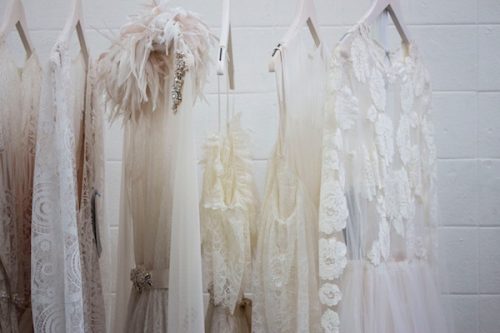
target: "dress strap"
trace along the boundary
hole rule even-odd
[[[234,103],[234,98],[232,99],[232,103],[230,103],[229,85],[229,81],[227,78],[224,80],[225,84],[225,89],[224,93],[226,98],[225,99],[225,109],[226,113],[225,118],[225,129],[227,133],[230,120],[233,115],[234,105],[229,105]],[[222,96],[221,87],[221,79],[219,75],[217,80],[218,96],[218,132],[220,133],[222,130],[222,107],[221,94]]]
[[[279,52],[279,57],[274,57],[277,66],[275,66],[276,70],[276,83],[278,99],[279,117],[278,140],[277,148],[279,156],[280,155],[284,154],[284,143],[286,132],[286,116],[285,87],[284,71],[283,58],[283,45],[278,45],[274,52]]]

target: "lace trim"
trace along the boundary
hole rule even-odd
[[[251,238],[254,232],[254,222],[257,212],[257,200],[255,192],[253,176],[251,172],[250,155],[248,148],[248,134],[240,127],[240,116],[238,113],[228,124],[227,134],[210,136],[205,147],[205,156],[203,162],[205,166],[201,207],[201,215],[203,266],[206,286],[211,290],[215,305],[221,305],[225,307],[232,313],[246,282],[250,280],[251,262]]]
[[[347,249],[339,234],[345,228],[349,213],[343,185],[345,181],[344,171],[339,159],[338,151],[344,146],[338,131],[334,133],[325,129],[324,135],[322,177],[322,182],[320,198],[319,217],[320,234],[319,245],[319,273],[321,281],[319,292],[320,303],[326,307],[321,318],[321,325],[325,332],[339,332],[340,326],[340,320],[335,308],[342,298],[342,294],[337,284],[333,282],[341,276],[347,264]],[[338,123],[341,128],[343,123],[345,129],[350,128],[350,122],[346,122],[345,117]]]

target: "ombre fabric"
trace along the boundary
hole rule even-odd
[[[38,118],[41,81],[41,69],[35,52],[28,58],[21,68],[17,66],[4,41],[0,41],[0,57],[2,64],[0,71],[0,332],[28,332],[32,330],[31,297],[31,213],[37,120]]]

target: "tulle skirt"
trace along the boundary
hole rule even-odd
[[[133,289],[129,300],[127,321],[126,328],[126,332],[131,333],[138,333],[142,332],[147,333],[167,332],[168,304],[168,289],[153,289],[142,291],[140,293]]]
[[[440,295],[436,283],[437,279],[434,271],[427,262],[402,262],[384,263],[376,267],[364,261],[350,261],[346,268],[343,279],[343,297],[339,311],[341,323],[341,333],[444,333],[448,332]]]

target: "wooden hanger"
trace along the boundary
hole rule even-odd
[[[227,71],[229,78],[229,88],[233,90],[235,86],[234,81],[234,66],[232,44],[231,26],[230,17],[230,0],[223,0],[222,16],[221,33],[220,38],[219,51],[217,63],[217,75],[224,75],[226,71],[226,59],[227,61]]]
[[[4,17],[3,23],[0,29],[0,40],[4,39],[9,32],[11,28],[15,26],[18,32],[26,52],[27,58],[31,56],[33,52],[32,43],[29,36],[27,27],[24,7],[21,0],[11,0],[7,6]]]
[[[86,69],[88,69],[89,61],[89,54],[86,42],[86,39],[83,26],[83,13],[82,0],[74,0],[71,14],[67,20],[63,30],[59,37],[59,42],[69,44],[72,36],[72,32],[76,30],[82,54],[83,55]]]
[[[402,39],[405,44],[410,44],[410,35],[406,27],[403,22],[403,17],[401,13],[399,0],[374,0],[371,7],[365,15],[359,22],[359,24],[371,25],[385,12],[389,13],[396,28]]]
[[[299,6],[297,11],[296,16],[292,24],[278,45],[274,50],[272,55],[272,59],[269,65],[269,71],[274,73],[275,69],[275,58],[280,46],[285,45],[300,32],[303,27],[307,25],[314,41],[317,47],[321,44],[321,40],[319,30],[319,25],[317,24],[316,13],[313,0],[300,0]]]

